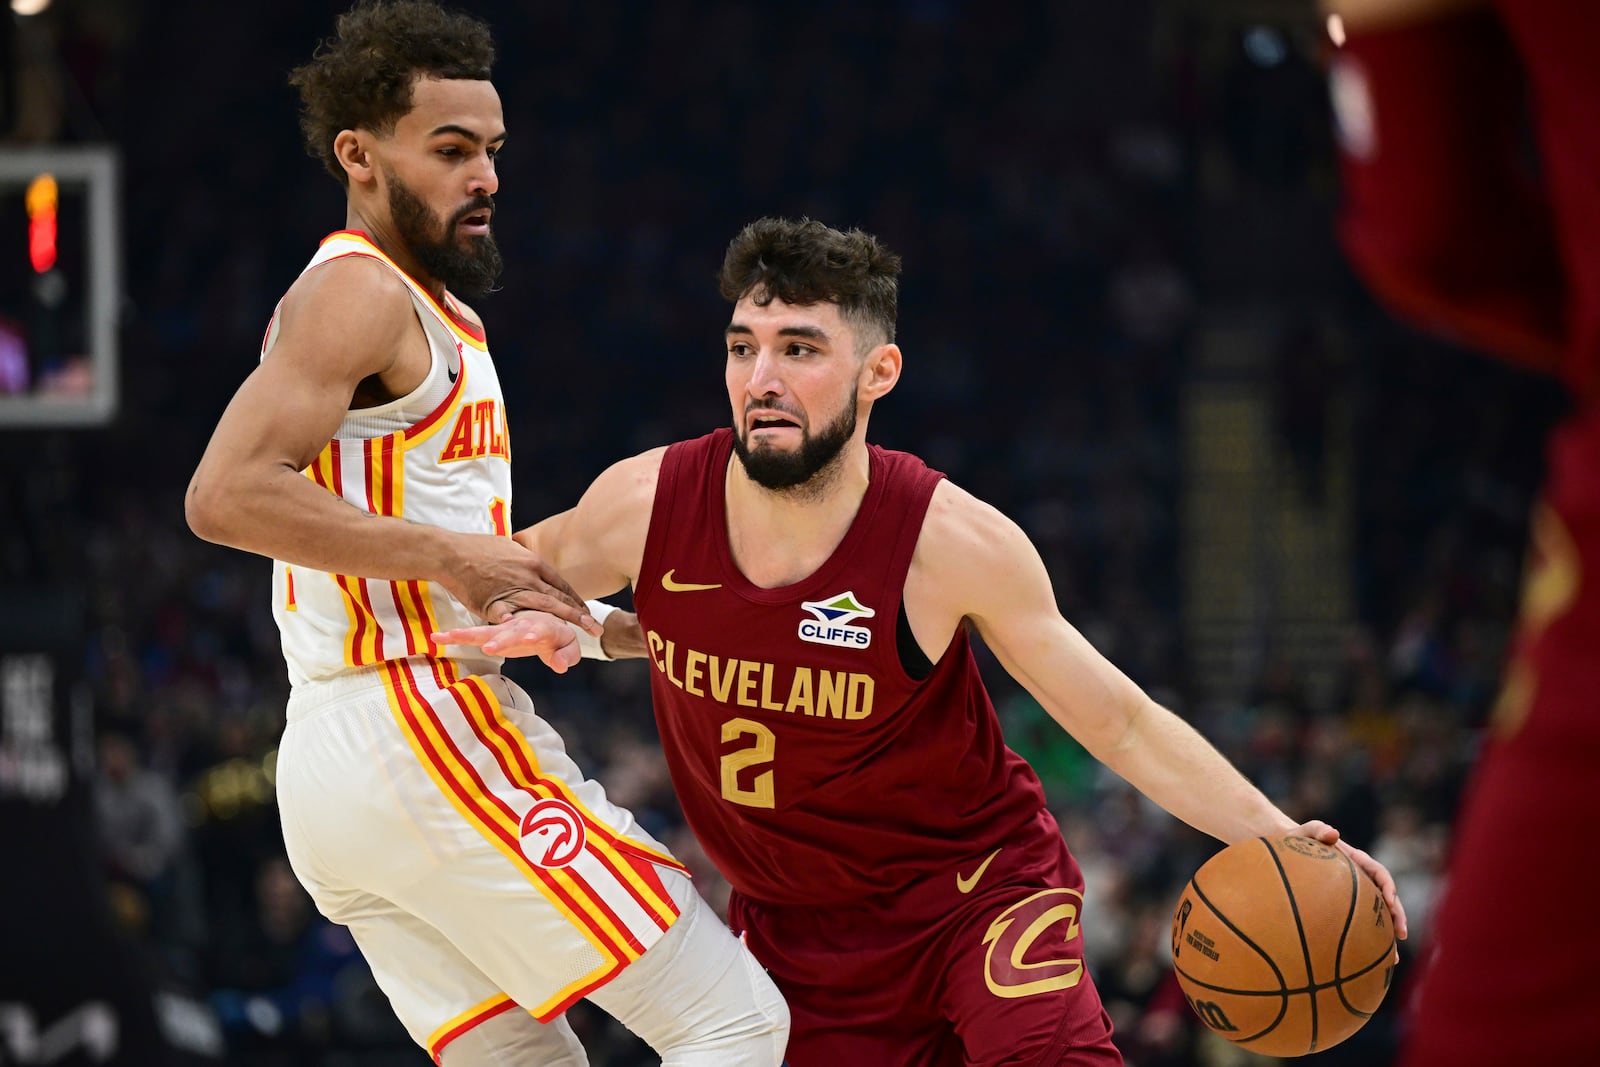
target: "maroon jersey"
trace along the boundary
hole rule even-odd
[[[736,568],[728,545],[724,487],[733,434],[726,429],[669,447],[664,456],[634,602],[649,645],[653,702],[667,761],[688,823],[717,867],[740,894],[766,903],[816,905],[893,892],[937,867],[980,855],[1034,824],[1046,801],[1033,770],[1006,746],[962,628],[925,679],[914,678],[902,663],[902,590],[929,500],[942,475],[910,455],[870,446],[870,483],[856,517],[836,551],[812,575],[792,585],[770,589],[754,586]]]
[[[1592,909],[1593,859],[1583,846],[1600,811],[1592,776],[1600,758],[1600,582],[1600,350],[1600,70],[1592,57],[1600,32],[1600,6],[1568,0],[1501,0],[1491,8],[1390,31],[1353,35],[1347,50],[1369,92],[1373,136],[1346,143],[1343,233],[1354,263],[1385,302],[1404,316],[1495,354],[1558,375],[1574,396],[1574,410],[1549,441],[1547,483],[1532,520],[1522,614],[1498,705],[1454,834],[1449,882],[1432,920],[1433,943],[1406,1030],[1405,1067],[1498,1067],[1511,1063],[1589,1063],[1598,1062],[1592,1007],[1600,997],[1600,928],[1582,918],[1564,922],[1560,937],[1529,935],[1502,924],[1517,916],[1586,916]],[[1538,139],[1538,167],[1528,169],[1521,121],[1530,100]]]

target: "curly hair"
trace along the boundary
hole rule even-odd
[[[886,342],[895,340],[900,257],[887,249],[877,238],[858,229],[841,231],[809,218],[797,220],[767,217],[750,223],[729,243],[719,275],[721,296],[734,303],[749,295],[762,307],[774,299],[799,306],[833,302],[850,321],[881,330]]]
[[[419,76],[453,79],[488,80],[496,53],[489,25],[470,15],[445,9],[432,0],[362,0],[337,20],[334,37],[321,41],[311,61],[291,71],[288,82],[299,91],[302,106],[300,123],[308,153],[319,160],[342,185],[349,181],[334,152],[334,140],[343,129],[367,129],[386,136],[411,108],[413,85]]]

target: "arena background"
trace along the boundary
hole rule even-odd
[[[1392,995],[1368,1027],[1318,1065],[1390,1063],[1423,951],[1462,780],[1475,752],[1511,619],[1540,433],[1558,412],[1554,390],[1394,324],[1355,284],[1333,239],[1338,192],[1323,67],[1328,45],[1309,4],[1237,0],[911,0],[782,4],[462,1],[493,22],[509,131],[496,224],[507,264],[503,291],[480,302],[510,401],[518,526],[564,506],[610,461],[724,422],[716,265],[737,227],[762,214],[804,215],[876,232],[905,257],[901,322],[906,377],[872,423],[877,443],[914,451],[1020,521],[1045,554],[1066,616],[1139,682],[1195,723],[1295,817],[1325,817],[1387,864],[1400,882],[1413,930]],[[182,492],[217,415],[253,362],[272,305],[343,211],[342,192],[301,149],[287,70],[307,57],[345,4],[305,0],[59,0],[38,15],[5,15],[0,155],[29,146],[113,145],[121,162],[120,405],[101,427],[0,427],[0,1063],[420,1064],[346,938],[318,918],[283,864],[271,769],[287,686],[267,606],[268,563],[197,541],[183,523]],[[994,663],[985,664],[1012,746],[1032,760],[1087,876],[1090,960],[1132,1067],[1267,1063],[1207,1040],[1175,989],[1166,953],[1169,914],[1183,880],[1216,848],[1098,769]],[[587,665],[567,676],[511,666],[590,771],[692,863],[713,902],[727,892],[684,831],[655,746],[641,664]],[[33,299],[20,196],[4,198],[0,308]],[[646,1049],[581,1005],[573,1014],[598,1067],[649,1063]]]

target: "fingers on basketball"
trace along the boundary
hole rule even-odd
[[[1230,845],[1207,861],[1188,883],[1174,912],[1171,949],[1178,980],[1191,1007],[1211,1030],[1248,1050],[1271,1056],[1299,1056],[1329,1048],[1356,1033],[1376,1012],[1391,986],[1396,955],[1393,921],[1376,885],[1343,851],[1302,836],[1255,838]]]

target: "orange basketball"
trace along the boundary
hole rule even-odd
[[[1298,1056],[1326,1049],[1353,1035],[1375,1013],[1391,985],[1396,943],[1391,916],[1374,882],[1340,850],[1302,836],[1260,837],[1230,845],[1207,861],[1189,881],[1174,913],[1171,953],[1178,980],[1190,1005],[1210,1029],[1246,1049],[1269,1056]]]

